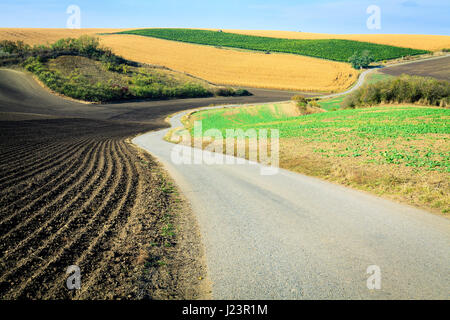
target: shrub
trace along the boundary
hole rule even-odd
[[[44,67],[44,66],[39,59],[40,58],[33,57],[29,57],[23,64],[24,68],[29,71],[38,74]]]
[[[104,62],[103,65],[105,69],[105,70],[110,71],[121,73],[125,74],[128,73],[129,68],[127,65],[123,64],[117,64],[110,62]]]
[[[369,51],[366,50],[361,53],[357,52],[351,56],[348,60],[351,63],[352,67],[356,69],[367,68],[370,64],[371,63],[375,61],[374,57],[371,55]]]
[[[225,88],[220,88],[215,91],[215,94],[218,96],[248,96],[252,95],[248,90],[244,89],[238,89],[236,90],[232,88],[227,87]]]
[[[104,51],[100,46],[99,39],[97,38],[85,35],[81,35],[78,39],[73,38],[69,38],[61,39],[50,45],[50,49],[54,51],[74,51],[87,56],[91,57],[96,56],[100,56]]]
[[[313,100],[309,101],[308,105],[315,108],[321,108],[321,107],[317,101]]]
[[[304,96],[300,95],[296,95],[292,97],[291,100],[296,102],[297,106],[302,107],[306,107],[308,101]]]
[[[235,91],[231,88],[230,88],[226,87],[228,88],[220,88],[216,90],[216,95],[221,96],[233,96],[235,95]]]
[[[16,42],[8,40],[4,40],[0,41],[0,50],[9,54],[22,54],[26,52],[31,49],[31,47],[23,42],[24,41],[18,41]]]
[[[382,103],[420,103],[425,105],[438,106],[448,106],[450,97],[450,83],[446,81],[423,77],[402,75],[401,77],[386,80],[371,84],[366,85],[349,95],[343,100],[342,107],[347,108],[355,108],[361,106],[365,106],[374,105]]]
[[[184,98],[203,97],[208,97],[213,95],[211,92],[202,86],[198,84],[191,83],[187,83],[181,87],[181,90],[177,96],[180,97]]]
[[[245,89],[237,89],[235,93],[236,96],[251,96],[252,94],[252,93]]]
[[[0,58],[4,57],[8,57],[10,54],[8,52],[4,51],[0,48]]]
[[[297,101],[297,105],[298,109],[302,115],[305,115],[307,110],[307,106],[306,104],[298,103]]]
[[[47,46],[41,45],[32,47],[20,41],[10,41],[6,40],[0,41],[0,51],[5,52],[9,55],[13,55],[16,57],[21,58],[19,64],[31,56],[40,58],[43,62],[49,59],[64,55],[77,55],[86,57],[115,65],[131,65],[136,66],[137,64],[128,61],[119,56],[115,55],[110,49],[100,47],[99,40],[100,39],[84,35],[77,39],[71,38],[60,39],[54,43]]]

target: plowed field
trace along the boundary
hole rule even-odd
[[[76,119],[43,120],[0,122],[0,159],[0,296],[4,299],[31,298],[57,299],[64,298],[169,298],[178,296],[177,287],[167,279],[161,282],[161,275],[172,273],[164,266],[149,265],[151,259],[167,259],[171,256],[163,246],[169,243],[174,246],[176,238],[168,238],[158,233],[164,228],[164,215],[171,214],[170,195],[163,191],[164,180],[155,168],[155,163],[146,155],[141,153],[124,138],[150,127],[138,124],[130,125],[111,122]],[[71,265],[79,266],[82,272],[82,289],[75,292],[67,290],[65,269]],[[160,285],[172,286],[169,296],[159,296],[152,286],[156,276]],[[137,278],[146,268],[153,271],[146,288],[141,287]],[[155,248],[146,248],[145,243],[156,243]]]
[[[195,218],[162,169],[151,156],[129,143],[130,137],[169,125],[163,120],[168,114],[191,108],[220,103],[238,103],[287,100],[295,93],[252,89],[253,96],[134,102],[116,104],[96,105],[84,104],[54,96],[35,82],[29,75],[16,71],[0,69],[0,299],[182,299],[208,298],[208,288]],[[81,268],[81,290],[71,291],[66,288],[66,269],[73,264]]]

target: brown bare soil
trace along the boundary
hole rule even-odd
[[[197,298],[204,295],[200,290],[200,278],[205,278],[205,271],[201,263],[202,250],[197,240],[188,239],[191,245],[185,246],[185,228],[193,229],[186,222],[178,223],[179,215],[189,215],[188,207],[175,207],[177,197],[175,190],[163,188],[169,183],[160,168],[150,156],[139,151],[124,138],[152,128],[148,125],[118,123],[111,121],[96,121],[85,119],[48,119],[50,120],[1,121],[0,188],[0,260],[0,294],[3,299],[29,298],[34,299],[105,299],[134,299],[151,298],[162,299]],[[82,289],[75,291],[67,291],[65,269],[71,265],[79,265],[82,273]],[[178,229],[173,235],[163,232],[168,225],[177,225]]]
[[[443,58],[437,59],[424,61],[411,64],[407,64],[381,69],[381,73],[382,72],[389,75],[398,76],[404,74],[414,75],[428,77],[432,77],[441,80],[445,80],[450,81],[450,56]]]
[[[52,95],[33,80],[31,76],[15,70],[0,69],[0,299],[186,299],[209,298],[209,287],[203,259],[203,251],[195,219],[186,201],[153,158],[130,143],[130,138],[138,134],[169,126],[164,120],[170,113],[211,104],[256,102],[287,100],[295,93],[266,90],[252,90],[254,96],[155,101],[147,101],[100,105],[84,104]],[[81,267],[81,290],[69,291],[66,287],[66,268],[72,264]]]

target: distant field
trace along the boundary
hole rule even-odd
[[[128,59],[145,63],[165,66],[172,69],[193,75],[217,84],[289,90],[330,92],[346,90],[356,79],[358,72],[346,64],[300,56],[277,54],[266,55],[262,53],[222,49],[179,42],[168,41],[154,38],[128,35],[100,35],[101,43],[113,49],[114,52]],[[44,44],[68,37],[77,37],[83,34],[92,35],[122,31],[127,29],[4,29],[0,29],[0,39],[21,40],[29,44]]]
[[[185,72],[217,84],[305,91],[320,91],[327,92],[344,90],[353,84],[359,73],[348,64],[301,56],[281,54],[267,54],[256,52],[248,52],[218,48],[165,40],[149,37],[130,35],[108,35],[101,37],[102,43],[107,46],[113,48],[116,53],[128,59],[152,64],[163,65],[175,70]]]
[[[309,33],[304,32],[284,31],[256,30],[240,30],[230,29],[222,31],[233,33],[256,36],[293,39],[343,39],[368,42],[387,45],[424,50],[437,51],[446,48],[450,48],[450,36],[440,35],[424,35],[390,34],[341,34]]]
[[[380,70],[385,74],[394,76],[398,76],[404,74],[414,75],[426,77],[432,77],[437,79],[442,80],[450,81],[450,57],[443,58],[425,61],[418,62],[413,64],[406,64],[392,67]]]
[[[450,48],[450,36],[438,35],[407,35],[385,34],[349,34],[344,35],[317,33],[313,33],[286,31],[254,30],[237,30],[233,29],[227,30],[222,31],[233,33],[258,36],[294,39],[343,39],[368,42],[423,50],[437,51],[446,48]],[[13,40],[22,40],[30,44],[45,44],[47,41],[52,42],[65,37],[77,37],[83,34],[88,34],[92,35],[100,33],[107,33],[124,31],[132,29],[69,29],[65,28],[57,29],[29,28],[0,28],[0,39]]]
[[[376,61],[386,60],[398,58],[403,56],[423,54],[428,51],[397,47],[357,41],[337,39],[318,39],[320,40],[289,39],[254,36],[206,30],[180,29],[154,29],[144,29],[123,31],[122,33],[139,35],[192,43],[206,45],[229,47],[251,50],[277,52],[295,54],[345,62],[356,52],[361,52],[365,50],[370,51]]]
[[[89,35],[94,36],[100,33],[104,33],[117,32],[127,30],[125,29],[101,29],[97,28],[89,29],[90,28],[82,29],[69,29],[65,28],[57,29],[35,28],[0,28],[0,40],[23,41],[28,44],[33,45],[37,45],[51,43],[63,38],[69,38],[67,37],[77,38],[82,35]]]
[[[216,127],[224,133],[226,129],[280,129],[280,166],[290,170],[316,176],[407,202],[411,204],[447,213],[450,209],[450,150],[448,146],[450,131],[448,124],[450,117],[450,109],[402,105],[398,106],[385,106],[351,110],[343,110],[300,116],[296,115],[293,103],[247,107],[210,110],[194,113],[189,120],[189,124],[196,120],[202,120],[203,131]]]

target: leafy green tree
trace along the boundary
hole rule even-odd
[[[357,52],[352,55],[349,59],[349,61],[352,65],[352,67],[356,69],[367,68],[370,64],[371,63],[375,61],[374,57],[371,55],[369,51],[366,50],[361,53]]]

